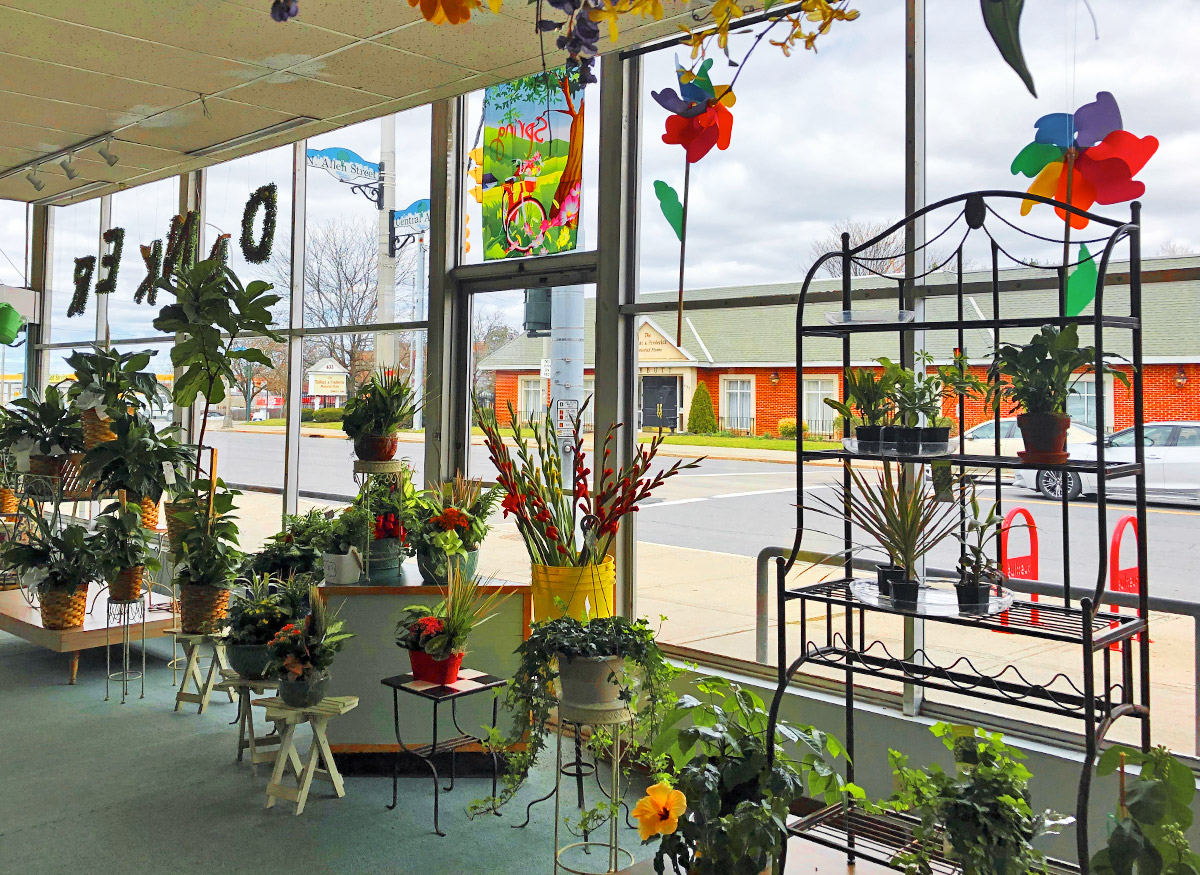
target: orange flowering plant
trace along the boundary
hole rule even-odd
[[[459,474],[451,481],[434,483],[429,489],[417,494],[410,509],[406,534],[407,542],[438,579],[444,579],[451,557],[463,557],[477,550],[489,531],[488,518],[499,503],[502,491],[499,487],[483,488],[482,480],[466,478]]]

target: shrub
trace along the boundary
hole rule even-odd
[[[343,408],[339,407],[332,407],[330,408],[324,408],[313,411],[313,422],[321,423],[341,421],[343,418]]]
[[[310,409],[301,409],[301,422],[309,422],[314,421],[314,411]]]
[[[717,423],[710,393],[706,384],[702,382],[697,385],[692,399],[689,411],[687,427],[690,433],[706,435],[715,433],[717,429]]]
[[[795,439],[797,436],[797,419],[794,417],[786,417],[780,419],[778,423],[778,430],[780,438],[789,439]],[[805,424],[805,430],[807,430],[807,424]]]

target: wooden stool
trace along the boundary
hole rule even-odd
[[[177,639],[185,647],[186,663],[181,684],[176,696],[175,711],[184,703],[199,703],[198,713],[203,714],[209,702],[210,697],[221,675],[222,670],[227,669],[223,636],[207,634],[180,634]],[[213,656],[206,676],[202,678],[199,664],[201,644],[210,643],[213,648]],[[226,689],[230,702],[235,701],[232,690]],[[193,683],[197,692],[188,692],[189,683]]]
[[[326,697],[318,704],[308,708],[293,708],[284,704],[277,698],[261,699],[258,703],[265,706],[267,718],[283,726],[283,735],[267,791],[266,808],[271,809],[278,798],[294,802],[296,816],[303,812],[313,778],[330,782],[338,799],[345,796],[343,780],[338,771],[328,744],[326,727],[329,720],[353,710],[360,703],[357,696]],[[288,763],[298,756],[294,739],[296,727],[303,722],[311,723],[313,739],[296,788],[286,787],[281,783]]]
[[[255,734],[251,694],[262,695],[268,691],[274,691],[279,684],[275,678],[260,679],[249,679],[240,677],[234,670],[225,669],[220,672],[223,679],[214,686],[214,690],[236,691],[238,698],[238,725],[239,723],[237,761],[242,763],[244,751],[248,749],[250,753],[251,774],[256,776],[256,765],[261,762],[273,762],[277,754],[277,750],[268,750],[258,751],[258,747],[274,747],[279,745],[281,740],[278,724],[276,734],[259,737]]]

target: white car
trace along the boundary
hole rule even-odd
[[[998,426],[1000,437],[1000,446],[999,455],[1005,457],[1016,457],[1019,451],[1024,449],[1023,439],[1014,418],[999,419],[998,425],[995,421],[989,420],[966,430],[963,436],[963,452],[968,455],[987,456],[997,456],[995,439]],[[1087,443],[1095,440],[1095,431],[1086,426],[1072,423],[1067,437],[1068,445],[1075,443]],[[974,477],[989,477],[995,469],[969,468],[965,472]],[[950,440],[951,451],[958,453],[958,439],[952,436]]]
[[[1147,497],[1153,501],[1200,503],[1200,422],[1191,421],[1145,423],[1144,428]],[[1013,485],[1040,491],[1047,498],[1060,500],[1065,482],[1069,499],[1096,494],[1096,476],[1089,473],[1045,471],[1020,470],[1014,476]],[[1105,459],[1109,462],[1131,462],[1135,460],[1134,429],[1129,428],[1109,436],[1105,442]],[[1108,479],[1106,492],[1109,497],[1133,499],[1136,479],[1130,476]],[[1070,457],[1077,459],[1096,459],[1097,447],[1094,439],[1083,443],[1068,442]]]

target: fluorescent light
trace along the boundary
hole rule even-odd
[[[44,189],[45,185],[44,181],[40,180],[37,175],[40,168],[35,166],[26,174],[26,178],[35,191],[39,192]]]
[[[37,204],[46,205],[56,205],[68,201],[110,185],[110,183],[103,181],[94,181],[83,186],[66,191],[45,199],[40,199],[36,201]]]
[[[220,143],[187,153],[189,157],[206,157],[236,149],[316,121],[316,119],[309,117],[297,117],[268,127],[260,130],[239,136]]]
[[[68,180],[73,180],[79,176],[79,172],[74,166],[72,162],[73,156],[69,154],[59,162]]]
[[[111,167],[115,166],[119,161],[119,157],[110,150],[111,140],[106,139],[99,146],[97,150],[99,154],[106,162]]]

